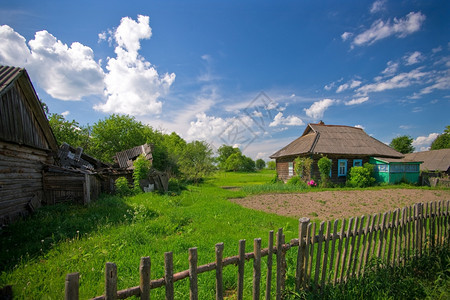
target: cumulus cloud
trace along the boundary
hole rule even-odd
[[[382,71],[382,74],[387,75],[387,76],[392,75],[396,73],[399,67],[399,63],[393,62],[394,61],[390,61],[387,63],[387,67]]]
[[[413,146],[417,149],[416,150],[422,151],[426,151],[430,149],[431,143],[440,135],[437,133],[431,133],[427,136],[420,136],[413,140],[412,145]]]
[[[349,101],[345,102],[345,105],[354,105],[361,104],[369,100],[369,97],[359,97],[361,98],[356,98]]]
[[[117,44],[115,49],[116,57],[108,59],[106,68],[108,71],[105,77],[105,90],[106,102],[93,106],[97,110],[110,113],[121,113],[135,115],[160,114],[162,110],[162,103],[160,98],[165,96],[175,79],[175,73],[159,75],[155,67],[138,54],[142,39],[149,39],[152,34],[148,16],[139,15],[137,21],[127,17],[122,18],[120,24],[113,33],[114,40]]]
[[[372,13],[376,13],[381,11],[385,9],[385,6],[386,0],[376,0],[372,5],[370,11]]]
[[[361,125],[357,124],[359,125],[355,125],[354,127],[359,128],[363,130],[365,129],[365,127]]]
[[[328,99],[324,99],[313,103],[310,107],[306,109],[305,107],[304,111],[307,113],[305,114],[315,120],[322,118],[325,111],[329,106],[333,105],[336,101],[337,100]]]
[[[387,80],[365,85],[356,90],[364,95],[370,92],[379,92],[392,89],[401,88],[407,87],[417,83],[422,83],[421,81],[425,76],[430,75],[426,72],[422,72],[420,67],[409,72],[401,73]]]
[[[94,54],[92,49],[78,42],[74,42],[69,46],[65,44],[48,32],[44,30],[36,33],[34,38],[28,42],[29,48],[26,44],[26,40],[6,24],[0,27],[0,38],[8,42],[0,43],[0,63],[15,66],[25,67],[31,75],[48,94],[55,98],[63,100],[80,100],[82,97],[94,94],[101,94],[104,87],[103,81],[104,73],[99,63],[94,60]]]
[[[344,32],[341,36],[342,40],[345,41],[352,37],[353,35],[352,33],[348,32]]]
[[[281,112],[279,112],[274,118],[274,119],[269,125],[269,127],[275,127],[280,125],[293,126],[297,126],[304,125],[304,122],[299,118],[295,116],[291,116],[283,117],[283,113]]]
[[[423,57],[421,53],[422,52],[416,51],[412,53],[412,54],[404,56],[405,64],[408,65],[412,65],[418,63],[423,60]]]
[[[230,120],[224,119],[220,117],[208,116],[203,112],[196,115],[196,120],[190,122],[190,126],[187,132],[188,139],[193,140],[209,140],[225,131],[225,130],[230,124]]]
[[[419,30],[427,17],[420,12],[411,12],[403,18],[397,19],[395,17],[392,23],[391,20],[386,21],[386,22],[380,19],[374,22],[369,29],[359,34],[354,38],[352,42],[352,46],[356,46],[371,45],[377,41],[394,35],[400,38],[403,38]]]

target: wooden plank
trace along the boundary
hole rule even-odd
[[[245,258],[245,242],[247,242],[243,239],[239,241],[239,252],[238,273],[238,277],[237,294],[237,298],[238,300],[242,300],[243,298],[244,284],[244,278]]]
[[[117,267],[115,263],[108,262],[106,263],[105,272],[105,299],[108,300],[113,300],[117,299]]]
[[[313,223],[312,231],[311,236],[310,250],[309,257],[310,260],[309,265],[309,269],[307,273],[307,282],[310,283],[313,281],[312,277],[312,273],[314,266],[314,247],[316,243],[316,223]]]
[[[362,246],[360,251],[359,258],[358,266],[356,270],[356,277],[359,277],[361,273],[361,265],[362,267],[364,261],[366,248],[366,244],[368,240],[367,238],[369,233],[370,224],[372,217],[370,214],[365,224],[365,230],[361,232],[362,238],[361,246]],[[361,229],[365,221],[364,220],[365,216],[363,216],[361,222]]]
[[[253,299],[255,300],[259,300],[260,298],[260,292],[261,270],[261,240],[262,239],[258,238],[254,240],[254,250],[253,271]]]
[[[383,256],[382,258],[383,253],[383,249],[385,232],[385,228],[387,216],[387,213],[384,213],[381,225],[378,239],[379,239],[377,254],[377,257],[383,260]]]
[[[330,258],[330,264],[329,262],[330,270],[328,279],[328,283],[331,283],[332,281],[331,277],[334,271],[335,274],[336,273],[336,269],[335,268],[333,269],[334,264],[333,266],[334,258],[335,254],[336,240],[338,237],[337,229],[339,220],[337,218],[334,222],[333,229],[332,240]]]
[[[276,256],[277,264],[276,277],[277,275],[276,282],[276,299],[279,300],[282,298],[282,278],[281,278],[283,270],[282,269],[282,243],[283,229],[281,228],[280,227],[277,233],[277,241]]]
[[[339,239],[338,249],[334,271],[334,285],[336,285],[339,272],[340,262],[341,260],[342,248],[344,233],[345,231],[346,219],[343,219],[342,221],[340,234]]]
[[[222,300],[223,298],[224,291],[223,286],[223,268],[222,264],[223,254],[224,244],[222,243],[218,243],[215,245],[216,261],[216,300]]]
[[[151,262],[150,257],[146,256],[148,257],[142,257],[140,261],[139,271],[140,273],[140,299],[143,300],[149,300],[150,298],[150,293],[151,271]]]
[[[165,295],[165,299],[168,300],[173,300],[174,298],[174,289],[173,268],[173,253],[171,252],[165,252],[164,257],[165,272],[164,275]]]
[[[363,227],[365,222],[365,217],[363,214],[360,219],[360,226],[358,230],[358,232],[356,244],[356,248],[354,258],[352,271],[351,276],[353,277],[357,276],[357,264],[361,261],[357,258],[360,258],[360,248],[362,236],[364,235]]]
[[[439,248],[442,244],[442,221],[441,206],[442,202],[440,200],[438,203],[438,211],[437,216],[438,214],[437,221],[437,232],[438,240],[437,245]]]
[[[364,274],[365,270],[365,268],[367,265],[369,261],[371,252],[371,246],[375,229],[375,226],[378,214],[374,214],[372,217],[372,221],[368,231],[367,244],[367,245],[364,256],[365,256],[363,266],[361,275],[362,274]]]
[[[322,253],[322,245],[324,241],[323,232],[324,234],[324,226],[325,222],[323,220],[320,224],[318,238],[318,243],[317,241],[318,246],[317,248],[316,263],[314,277],[314,288],[317,288],[318,283],[320,274],[320,270]]]
[[[321,287],[323,288],[325,285],[326,276],[327,272],[327,268],[329,248],[330,241],[331,237],[331,221],[328,221],[327,226],[327,230],[325,238],[325,242],[323,254],[323,264],[322,268]]]
[[[197,249],[198,248],[194,247],[189,249],[189,271],[190,291],[190,300],[197,300],[198,298],[198,283],[197,266],[198,260]]]
[[[79,273],[71,273],[66,275],[65,286],[65,295],[64,299],[67,300],[78,300],[79,298]]]
[[[266,288],[265,299],[268,300],[272,299],[271,295],[272,275],[272,263],[273,265],[272,258],[273,248],[274,236],[274,232],[272,229],[269,233],[268,249],[267,260],[267,269],[266,284]]]
[[[352,216],[349,220],[349,224],[347,229],[343,253],[341,265],[342,265],[340,275],[340,281],[338,282],[343,283],[344,281],[344,277],[346,265],[346,261],[348,253],[349,244],[351,232],[352,224],[353,226],[354,219]]]
[[[390,227],[389,234],[389,240],[387,241],[388,245],[387,261],[387,265],[391,264],[392,252],[393,243],[394,235],[394,231],[396,227],[396,223],[397,210],[394,210],[393,214],[392,215],[392,220],[389,227]]]
[[[300,290],[300,288],[302,285],[304,281],[305,275],[305,247],[306,243],[305,239],[306,237],[307,227],[310,222],[310,218],[300,218],[299,221],[299,244],[297,256],[296,280],[296,290]]]
[[[355,222],[353,230],[351,233],[351,238],[350,251],[348,261],[347,276],[346,274],[347,281],[352,275],[355,261],[354,261],[357,256],[357,252],[355,255],[355,246],[356,240],[359,235],[358,229],[360,220],[358,217],[355,220]]]

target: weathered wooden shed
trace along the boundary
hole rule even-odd
[[[0,66],[0,225],[11,222],[39,206],[43,198],[43,165],[54,165],[54,157],[58,149],[56,140],[53,134],[41,104],[25,69],[13,67]]]

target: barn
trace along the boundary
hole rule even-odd
[[[285,181],[294,176],[294,160],[298,157],[309,157],[313,159],[312,172],[312,178],[320,178],[320,174],[317,163],[320,158],[325,156],[332,160],[332,167],[330,177],[332,182],[337,183],[345,183],[350,168],[354,166],[361,166],[365,163],[370,161],[371,157],[397,159],[401,159],[405,156],[390,147],[365,133],[362,128],[340,125],[326,125],[322,121],[316,124],[312,123],[308,124],[302,135],[269,157],[276,160],[276,168],[278,176],[281,180]]]
[[[0,66],[0,225],[13,221],[19,217],[25,215],[39,206],[43,199],[43,165],[51,165],[55,162],[54,158],[58,150],[57,142],[53,134],[41,104],[25,69],[13,67]]]

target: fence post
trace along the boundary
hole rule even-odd
[[[223,265],[223,259],[222,261],[224,245],[223,243],[219,243],[215,245],[216,259],[216,299],[218,300],[222,300],[223,298],[223,275],[222,271]]]
[[[78,300],[79,298],[79,273],[71,273],[66,275],[65,288],[65,300]]]
[[[173,271],[173,253],[171,252],[165,252],[165,273],[164,277],[165,281],[165,298],[166,300],[170,300],[174,299],[174,292]]]
[[[277,233],[277,241],[276,258],[277,264],[276,277],[277,275],[276,282],[276,298],[277,300],[281,299],[282,293],[281,284],[282,286],[282,278],[281,278],[283,273],[282,268],[283,268],[282,263],[282,243],[283,229],[281,228],[280,227]]]
[[[307,227],[310,221],[310,219],[305,217],[299,219],[299,245],[297,258],[296,279],[296,290],[300,290],[300,288],[302,285],[304,278],[305,268],[304,270],[305,252],[305,247],[306,243],[304,239],[306,238]]]
[[[140,270],[140,299],[143,300],[149,300],[150,298],[150,288],[151,264],[150,257],[146,256],[148,257],[142,257],[140,263],[139,272]]]
[[[117,299],[117,267],[115,263],[108,262],[106,263],[105,272],[105,300],[113,300]]]
[[[271,298],[271,294],[272,274],[272,262],[273,244],[274,232],[272,229],[269,233],[268,249],[267,266],[266,288],[266,292],[265,296],[266,300],[270,300]]]
[[[190,300],[197,300],[198,298],[198,288],[197,269],[197,263],[198,259],[197,252],[197,248],[195,247],[189,249],[189,269],[190,289]]]
[[[260,299],[260,291],[261,269],[261,238],[256,238],[258,239],[254,239],[254,251],[253,272],[253,299],[258,300]]]
[[[242,300],[243,298],[244,284],[244,278],[245,258],[245,245],[246,241],[247,240],[243,239],[239,241],[239,252],[238,273],[238,277],[237,298],[238,300]]]

